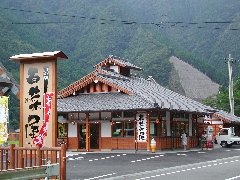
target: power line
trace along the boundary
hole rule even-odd
[[[165,21],[157,22],[140,22],[124,20],[111,19],[107,18],[101,18],[82,16],[74,15],[62,14],[56,13],[52,13],[37,11],[28,10],[13,8],[9,8],[0,6],[0,9],[16,11],[22,12],[33,13],[37,14],[50,15],[62,17],[76,18],[81,19],[86,19],[97,20],[101,22],[100,24],[107,24],[110,22],[116,22],[127,25],[139,24],[148,25],[155,25],[161,28],[165,28],[172,27],[179,25],[183,28],[184,27],[188,27],[188,25],[199,25],[199,26],[196,27],[199,29],[203,29],[208,27],[202,26],[201,25],[202,24],[224,24],[239,23],[240,21],[213,21],[197,22],[193,22],[173,21],[169,21],[163,22]],[[78,22],[68,22],[55,21],[51,22],[11,22],[7,24],[67,24],[80,23]],[[231,28],[228,30],[234,30],[232,31],[240,30],[239,28]],[[216,30],[221,29],[222,28],[216,27],[212,28]],[[6,22],[0,22],[0,23],[4,24],[2,23],[6,24]],[[161,15],[164,16],[168,16],[166,15]]]

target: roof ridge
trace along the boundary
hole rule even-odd
[[[118,56],[109,55],[109,57],[96,65],[93,67],[97,69],[98,67],[102,66],[107,63],[109,62],[111,63],[112,61],[120,66],[124,67],[128,67],[128,68],[140,71],[143,69],[129,62],[128,59],[117,57]]]
[[[96,75],[94,74],[98,72],[99,74],[99,70],[100,71],[104,72],[100,69],[97,69],[93,71],[80,79],[74,82],[68,86],[63,89],[59,91],[58,90],[58,94],[57,92],[58,96],[62,96],[63,95],[67,92],[69,92],[69,90],[73,90],[72,89],[77,87],[84,82],[88,80],[94,76]]]
[[[129,79],[124,77],[125,76],[120,77],[119,75],[119,77],[112,75],[105,74],[98,72],[96,72],[95,75],[96,76],[99,74],[106,77],[111,77],[115,79],[125,80],[130,81]]]

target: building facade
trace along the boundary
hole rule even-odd
[[[182,147],[181,132],[185,130],[189,138],[188,147],[198,147],[199,128],[198,124],[203,122],[205,115],[210,115],[214,113],[215,109],[188,98],[163,87],[156,83],[152,76],[145,79],[130,72],[132,70],[140,71],[143,69],[132,64],[126,59],[110,55],[107,59],[94,66],[95,70],[91,73],[58,92],[57,106],[58,120],[58,144],[63,143],[67,143],[67,148],[82,151],[110,150],[117,149],[143,149],[150,150],[150,142],[152,137],[156,140],[156,149],[177,148]]]

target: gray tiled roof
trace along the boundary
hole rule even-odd
[[[149,109],[153,107],[153,104],[147,100],[138,95],[129,95],[124,93],[118,92],[113,92],[109,93],[102,93],[82,94],[77,96],[73,96],[65,98],[59,99],[57,101],[57,111],[60,112],[81,112],[81,111],[85,112],[92,111],[90,112],[99,111],[109,111],[126,110]]]
[[[93,76],[100,78],[128,91],[129,91],[135,94],[131,95],[120,93],[104,93],[81,94],[77,96],[74,96],[61,99],[58,99],[58,112],[81,111],[99,111],[116,110],[139,109],[155,109],[157,104],[159,109],[173,110],[189,112],[204,113],[208,113],[215,110],[210,107],[167,89],[152,81],[146,80],[138,76],[132,74],[128,76],[124,76],[119,73],[109,70],[101,68],[101,69],[111,75],[97,73]]]
[[[12,84],[10,80],[9,79],[0,77],[0,83],[3,83],[7,85],[10,84]]]
[[[112,77],[108,75],[98,73],[96,76],[111,83],[136,94],[137,94],[142,97],[153,103],[158,103],[158,104],[161,109],[165,109],[181,111],[196,112],[201,113],[205,113],[209,111],[214,111],[214,109],[191,99],[174,92],[159,85],[151,81],[146,80],[138,76],[132,75],[128,77],[114,72],[113,76],[116,77],[116,73],[118,78],[118,79]],[[122,77],[122,79],[119,78]]]
[[[0,77],[0,82],[9,84],[13,84],[12,85],[8,85],[8,87],[6,87],[2,90],[5,92],[10,88],[12,92],[16,95],[19,91],[20,90],[20,86],[16,81],[7,70],[3,65],[4,64],[0,63],[0,67],[3,71],[4,72]]]
[[[222,110],[220,110],[214,113],[215,114],[220,117],[224,119],[226,119],[233,122],[240,122],[240,117],[238,117],[232,114]]]
[[[10,79],[11,82],[19,89],[20,89],[20,86],[16,81],[7,70],[0,61],[0,68],[4,71],[5,75],[4,74],[0,77]]]

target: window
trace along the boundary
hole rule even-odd
[[[173,123],[173,135],[176,137],[180,137],[182,133],[183,130],[185,130],[185,131],[188,135],[189,131],[189,124],[188,122],[176,121],[174,122]]]
[[[128,118],[133,119],[134,117],[134,116],[133,112],[125,111],[121,112],[123,111],[116,111],[112,113],[112,118],[121,118],[119,119],[123,118],[121,119],[125,118]]]
[[[67,129],[67,123],[59,123],[58,126],[58,137],[63,138],[63,137],[67,137],[67,131],[68,127]]]
[[[150,134],[151,138],[153,136],[160,136],[158,134],[160,133],[157,131],[161,130],[159,128],[159,123],[156,123],[156,120],[150,120]]]
[[[162,121],[162,137],[166,137],[167,135],[167,126],[166,121]]]
[[[124,137],[134,137],[134,121],[130,122],[132,121],[128,122],[124,122]]]
[[[63,120],[67,120],[67,114],[58,114],[58,119],[60,120],[65,119]]]
[[[122,118],[122,112],[113,112],[112,114],[112,118]]]
[[[133,112],[130,112],[126,111],[125,113],[124,111],[124,115],[125,119],[127,117],[133,117]]]
[[[158,117],[158,111],[154,111],[150,113],[150,117]]]
[[[112,125],[112,137],[134,137],[134,121],[130,121],[126,122],[113,122]]]
[[[220,135],[228,135],[228,130],[227,129],[223,129],[220,131]]]
[[[122,128],[123,130],[122,126],[122,122],[114,122],[112,126],[112,137],[122,137],[123,133],[122,135]]]
[[[78,113],[68,113],[68,120],[78,120]]]
[[[196,120],[193,120],[192,123],[192,136],[196,136],[197,134],[197,125]]]

